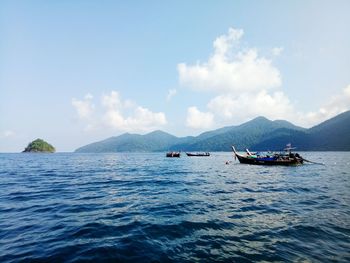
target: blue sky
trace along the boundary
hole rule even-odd
[[[19,152],[33,139],[40,137],[50,142],[60,151],[71,151],[82,145],[126,132],[146,133],[157,128],[179,136],[199,134],[203,131],[241,123],[261,115],[273,119],[284,119],[305,127],[309,127],[350,108],[350,32],[350,5],[348,1],[101,1],[0,1],[0,152]]]

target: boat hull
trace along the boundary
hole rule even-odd
[[[238,153],[233,145],[232,144],[232,149],[234,153],[235,158],[239,158],[238,159],[240,163],[255,165],[273,165],[292,166],[299,165],[303,164],[304,159],[298,154],[292,154],[290,151],[288,155],[286,155],[276,154],[272,156],[268,155],[262,157],[260,156],[254,155],[247,150],[247,156],[244,156]]]
[[[179,158],[180,157],[180,153],[178,152],[168,152],[170,153],[166,153],[166,157],[175,157]]]
[[[210,153],[186,153],[187,156],[192,157],[206,157],[210,156]]]
[[[236,154],[237,157],[240,163],[246,164],[259,165],[280,165],[284,166],[299,165],[303,164],[303,159],[298,158],[284,159],[278,159],[272,160],[274,159],[266,160],[268,159],[250,158],[246,157]]]

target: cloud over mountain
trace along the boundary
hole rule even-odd
[[[130,100],[123,100],[117,91],[112,91],[108,94],[102,95],[99,109],[95,110],[96,107],[91,104],[92,96],[86,97],[82,100],[72,99],[72,105],[76,108],[78,116],[82,119],[86,121],[87,127],[89,129],[96,129],[109,128],[118,131],[137,132],[135,131],[142,132],[149,131],[160,128],[167,123],[166,117],[163,112],[154,112],[144,107],[138,105]]]
[[[187,118],[186,123],[187,127],[188,127],[196,129],[204,129],[212,127],[213,123],[213,119],[214,117],[212,113],[208,112],[202,112],[197,109],[197,107],[189,107],[187,113]]]
[[[199,92],[208,91],[215,94],[207,103],[207,112],[203,113],[198,111],[197,106],[188,107],[186,126],[194,128],[206,127],[209,122],[211,126],[217,127],[234,123],[239,123],[258,116],[263,115],[272,119],[286,119],[301,125],[309,127],[328,118],[350,109],[350,85],[339,94],[336,94],[318,110],[310,112],[302,112],[298,110],[284,92],[282,88],[282,79],[280,71],[273,63],[272,58],[277,59],[284,49],[283,47],[271,48],[271,58],[267,58],[259,54],[258,49],[254,47],[248,47],[240,42],[245,32],[241,29],[229,28],[227,33],[216,38],[213,43],[213,52],[205,62],[199,62],[195,64],[181,63],[177,64],[179,82],[182,86]]]

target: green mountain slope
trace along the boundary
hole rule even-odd
[[[300,150],[325,151],[350,151],[350,111],[347,111],[321,123],[307,130],[300,131],[282,130],[277,130],[268,138],[253,145],[253,148],[257,150],[267,149],[276,150],[281,149],[285,144],[290,142]]]
[[[156,131],[145,135],[129,134],[128,133],[84,146],[76,150],[76,152],[149,152],[174,150],[177,151],[231,151],[230,145],[234,144],[237,149],[242,149],[249,148],[253,150],[281,150],[287,143],[291,143],[300,150],[350,150],[350,110],[324,122],[310,129],[306,129],[296,126],[289,122],[282,120],[271,121],[263,117],[259,117],[238,126],[231,126],[203,133],[195,137],[190,136],[181,138],[172,135],[161,131]]]
[[[102,141],[93,143],[82,147],[77,149],[76,152],[131,152],[142,152],[163,151],[165,150],[175,143],[179,138],[164,132],[160,131],[155,131],[145,135],[132,134],[126,133],[122,135],[116,137],[112,137]]]
[[[213,132],[211,137],[207,135],[205,138],[198,137],[190,143],[174,145],[172,148],[175,148],[187,151],[230,151],[232,143],[239,148],[243,147],[248,148],[254,145],[258,142],[271,135],[274,131],[278,129],[285,128],[291,130],[305,130],[302,128],[294,125],[286,121],[271,121],[263,117],[258,117],[239,126],[226,127],[224,132],[218,132],[220,133]]]
[[[311,128],[309,132],[312,138],[313,143],[311,150],[325,150],[323,151],[332,150],[337,150],[341,151],[350,150],[350,110],[339,115]]]

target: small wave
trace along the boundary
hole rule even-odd
[[[320,167],[316,166],[288,167],[265,167],[238,165],[225,166],[223,161],[232,156],[225,153],[206,159],[188,159],[170,160],[159,154],[83,154],[47,155],[44,159],[29,155],[1,155],[0,164],[0,262],[70,262],[93,261],[130,262],[251,262],[262,261],[293,262],[304,261],[349,262],[350,231],[349,226],[350,212],[347,170],[341,165]],[[349,164],[350,156],[345,153],[323,153],[326,159],[345,158]]]

